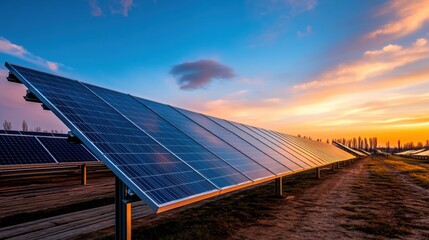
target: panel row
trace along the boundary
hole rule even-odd
[[[293,173],[353,158],[350,154],[345,153],[331,145],[298,138],[276,132],[229,121],[150,101],[127,94],[13,65],[5,65],[46,105],[72,130],[96,156],[106,163],[108,167],[149,205],[156,211],[185,204],[193,199],[199,199],[249,185]]]
[[[54,163],[64,163],[87,162],[99,161],[82,145],[78,144],[69,144],[66,138],[50,137],[23,135],[0,134],[0,165],[4,166],[7,165],[35,164]]]

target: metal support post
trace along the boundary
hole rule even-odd
[[[336,162],[336,168],[339,169],[340,167],[340,162]]]
[[[334,171],[335,166],[333,165],[335,164],[331,164],[331,171]]]
[[[125,184],[117,177],[115,179],[115,239],[120,240],[131,240],[131,233],[132,228],[131,221],[132,216],[131,207],[131,203],[126,201],[127,193],[127,188]]]
[[[282,196],[283,192],[282,187],[282,177],[278,177],[280,178],[276,178],[275,181],[275,195],[278,196]]]
[[[81,167],[81,185],[86,185],[87,179],[87,166],[86,164],[82,164]]]
[[[321,177],[320,168],[316,168],[315,171],[315,175],[316,179],[320,179]]]

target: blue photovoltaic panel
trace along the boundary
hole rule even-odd
[[[322,160],[321,160],[309,155],[305,150],[297,148],[297,147],[289,143],[287,143],[265,132],[260,128],[256,127],[251,127],[251,130],[255,132],[255,133],[269,141],[274,144],[290,152],[301,159],[304,159],[318,165],[326,163]]]
[[[294,162],[297,163],[305,168],[305,169],[318,166],[310,161],[305,161],[305,159],[301,159],[295,155],[276,145],[262,137],[257,134],[244,125],[239,123],[237,123],[230,121],[231,125],[232,124],[243,131],[247,133],[256,139],[278,152]]]
[[[37,137],[38,139],[43,145],[52,155],[59,163],[72,162],[92,162],[97,160],[83,145],[79,144],[74,144],[68,143],[66,138],[48,137]]]
[[[66,137],[67,139],[68,135],[69,134],[59,133],[53,133],[51,134],[55,137]]]
[[[269,133],[291,144],[304,149],[308,152],[314,156],[329,162],[335,161],[336,158],[334,157],[330,154],[320,150],[320,148],[317,148],[313,147],[309,144],[305,144],[302,142],[292,138],[286,137],[288,136],[283,135],[279,132],[267,130],[265,130]]]
[[[233,147],[233,141],[238,141],[235,135],[234,135],[226,129],[211,121],[203,115],[193,112],[186,110],[174,108],[204,128],[217,137],[216,139],[221,139],[216,144],[212,144],[206,147],[210,149],[219,156],[223,159],[227,161],[233,166],[237,169],[245,174],[254,180],[263,178],[267,178],[275,175],[263,166],[253,160],[238,150],[237,148]]]
[[[39,99],[69,127],[73,133],[135,193],[157,212],[163,211],[232,190],[271,179],[292,172],[323,166],[322,160],[329,162],[331,159],[346,160],[351,155],[333,146],[302,139],[297,139],[275,132],[223,120],[153,102],[114,91],[6,63],[7,68]],[[24,136],[18,131],[13,136],[33,138],[45,149],[52,149],[52,154],[62,161],[75,161],[64,152],[55,152],[59,148],[66,148],[56,143],[52,143],[47,137]],[[84,157],[77,157],[81,162]]]
[[[273,176],[273,174],[261,166],[257,164],[246,156],[235,149],[230,145],[206,129],[207,126],[199,124],[191,120],[173,108],[169,106],[138,98],[139,102],[140,101],[166,119],[172,123],[182,131],[184,132],[200,144],[218,156],[236,169],[237,169],[253,180],[257,180],[261,178]]]
[[[91,92],[80,83],[76,81],[32,70],[14,65],[6,64],[10,71],[16,76],[70,128],[93,152],[103,162],[132,190],[149,205],[158,212],[162,207],[197,196],[216,193],[220,191],[214,185],[143,132],[118,112]]]
[[[296,142],[301,142],[301,144],[306,145],[310,148],[311,148],[315,151],[317,151],[321,152],[326,155],[330,156],[337,161],[348,160],[353,158],[353,156],[344,151],[341,150],[334,146],[330,144],[322,144],[311,140],[285,134],[281,133],[279,133],[279,134]]]
[[[208,117],[213,121],[217,123],[230,131],[256,148],[260,153],[256,152],[252,152],[251,156],[253,156],[258,159],[264,159],[268,157],[276,160],[286,166],[293,171],[302,170],[303,168],[302,166],[294,162],[290,159],[282,155],[271,148],[245,132],[231,124],[231,123],[225,120],[213,117]]]
[[[56,163],[56,162],[43,147],[37,140],[34,136],[26,136],[4,135],[0,135],[0,165],[7,165],[30,164],[52,163]]]
[[[321,163],[330,162],[324,157],[322,157],[312,151],[308,150],[305,146],[301,145],[296,142],[285,139],[281,136],[277,135],[275,131],[272,131],[261,128],[258,128],[258,130],[267,136],[279,143],[284,145],[288,145],[288,146],[296,151],[298,151],[302,154],[303,154],[309,158],[313,159],[318,162],[323,162]]]
[[[91,85],[85,84],[92,91],[110,104],[122,114],[135,123],[148,134],[154,138],[180,158],[203,175],[220,188],[231,187],[236,185],[251,182],[248,178],[230,166],[189,137],[164,119],[148,108],[132,96],[95,86]]]
[[[275,160],[269,157],[265,154],[260,151],[248,142],[241,138],[237,135],[208,117],[204,115],[195,113],[197,114],[199,121],[199,123],[217,136],[232,146],[239,151],[243,153],[251,159],[263,166],[272,172],[278,175],[282,175],[292,172],[292,169],[289,168]]]
[[[44,132],[33,132],[21,131],[21,134],[24,135],[40,136],[51,136],[51,137],[53,136],[52,133]]]
[[[10,130],[6,130],[4,131],[8,134],[15,135],[21,135],[20,131]]]

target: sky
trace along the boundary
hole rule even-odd
[[[2,26],[0,30],[0,121],[12,121],[13,127],[20,130],[22,121],[26,120],[31,130],[38,126],[48,130],[55,129],[66,133],[67,129],[50,111],[43,111],[39,104],[27,103],[22,98],[26,90],[24,86],[5,81],[7,72],[3,65],[5,61],[136,95],[141,97],[207,114],[295,135],[299,134],[323,139],[360,137],[377,137],[380,144],[412,141],[425,142],[429,136],[429,0],[410,1],[404,0],[378,1],[280,0],[206,1],[196,0],[137,0],[25,1],[1,0],[0,5]]]

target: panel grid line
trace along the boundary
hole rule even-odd
[[[226,164],[236,170],[243,175],[250,181],[253,182],[253,180],[248,176],[244,173],[240,172],[239,170],[212,151],[200,143],[195,139],[179,128],[170,121],[158,113],[154,111],[154,110],[137,99],[136,98],[135,96],[130,95],[134,100],[150,109],[153,113],[160,117],[172,125],[173,127],[187,136],[191,139],[192,139],[203,148],[214,155],[221,160]],[[173,109],[172,107],[168,105],[170,107]]]
[[[242,153],[239,151],[233,146],[229,143],[227,142],[216,134],[209,130],[205,127],[191,119],[191,118],[187,116],[176,108],[175,107],[171,107],[186,117],[190,120],[194,122],[201,127],[215,136],[223,142],[229,146],[235,149],[236,151]],[[253,162],[267,170],[271,173],[275,175],[277,175],[276,174],[269,170],[264,166],[263,166],[251,159]],[[201,115],[202,117],[206,117],[203,114],[195,113]],[[260,179],[255,179],[258,180]]]
[[[282,163],[271,157],[265,153],[263,152],[252,144],[239,136],[235,133],[231,131],[225,127],[215,121],[209,117],[205,115],[201,114],[204,116],[214,123],[223,128],[227,131],[234,135],[238,138],[245,142],[251,146],[256,149],[260,152],[262,152],[262,153],[270,158],[281,165],[293,172],[294,171]],[[241,152],[245,155],[251,159],[253,158],[249,156],[241,151],[237,149],[237,150]],[[254,161],[256,161],[255,159]]]
[[[148,136],[157,143],[185,164],[209,182],[218,189],[221,189],[209,179],[207,178],[202,174],[174,153],[167,148],[156,139],[154,138],[149,134],[132,121],[127,117],[123,115],[120,111],[115,108],[108,102],[102,98],[97,94],[89,88],[84,84],[80,82],[79,83],[91,92],[101,100],[111,107],[112,108],[118,113],[141,131]]]

